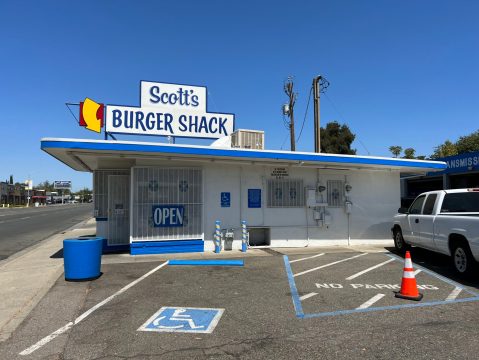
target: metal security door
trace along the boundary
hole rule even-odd
[[[130,176],[126,175],[108,175],[108,245],[125,245],[129,244],[130,216],[129,207],[130,209]]]

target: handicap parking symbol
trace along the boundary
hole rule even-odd
[[[197,308],[167,307],[163,307],[146,321],[138,330],[139,331],[172,332],[203,333],[211,333],[216,326],[225,309]]]

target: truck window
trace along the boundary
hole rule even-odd
[[[442,204],[441,213],[458,212],[479,212],[479,192],[465,192],[461,193],[450,193],[446,194]]]
[[[413,203],[409,209],[409,214],[420,214],[422,209],[423,204],[425,199],[425,195],[418,197]]]
[[[433,209],[437,198],[437,194],[430,194],[428,196],[424,206],[423,213],[425,215],[430,215],[433,213]]]

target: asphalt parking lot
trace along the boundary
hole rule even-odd
[[[70,283],[60,279],[7,342],[0,345],[0,352],[8,358],[89,359],[114,358],[153,359],[203,358],[222,359],[271,359],[354,358],[397,359],[406,357],[422,359],[476,359],[479,352],[477,333],[479,321],[479,298],[476,293],[479,282],[465,282],[449,275],[444,259],[423,251],[413,251],[413,261],[418,259],[417,280],[424,298],[420,303],[395,298],[393,293],[401,282],[403,262],[389,252],[328,251],[315,250],[288,252],[277,249],[268,251],[270,256],[246,258],[244,267],[170,266],[163,262],[131,263],[102,265],[103,276],[92,282]]]

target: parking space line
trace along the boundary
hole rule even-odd
[[[317,313],[309,314],[305,314],[300,317],[305,319],[312,318],[333,316],[349,314],[365,312],[371,312],[389,310],[396,310],[405,308],[428,307],[432,306],[459,303],[472,302],[479,301],[479,297],[472,297],[466,298],[453,300],[449,301],[439,301],[419,303],[413,303],[398,305],[379,307],[367,308],[363,309],[341,310],[329,312]]]
[[[386,261],[371,267],[366,269],[346,278],[346,280],[351,280],[356,278],[368,272],[378,268],[384,265],[393,261],[395,261],[394,259],[390,259]]]
[[[418,269],[420,269],[424,272],[441,280],[447,283],[456,287],[460,288],[466,292],[476,297],[479,297],[479,293],[469,290],[459,283],[455,281],[438,274],[432,271],[413,262],[414,267]],[[396,255],[392,254],[388,254],[386,255],[403,263],[404,259]]]
[[[313,256],[297,259],[289,261],[291,263],[297,262],[310,259],[318,257],[325,255],[325,253],[321,253]]]
[[[303,317],[304,314],[302,309],[301,300],[299,299],[299,295],[296,286],[291,268],[289,261],[288,255],[284,255],[283,257],[286,271],[290,288],[292,298],[297,318],[298,317]]]
[[[314,296],[318,294],[314,292],[311,293],[309,293],[304,295],[299,298],[302,301]]]
[[[445,300],[448,301],[455,300],[462,290],[463,289],[459,287],[455,287],[455,288],[448,296]]]
[[[384,294],[379,293],[358,307],[356,308],[359,309],[364,309],[368,308],[375,303],[381,299],[386,295]]]
[[[367,253],[362,253],[349,258],[348,258],[337,261],[327,264],[317,267],[303,271],[293,275],[293,277],[299,276],[324,268],[340,263],[357,258],[361,256],[367,255]]]
[[[421,272],[422,272],[422,269],[416,269],[418,270],[414,271],[414,276],[415,276]]]
[[[83,320],[96,310],[102,306],[106,304],[115,298],[143,280],[163,267],[168,264],[168,260],[153,269],[139,278],[130,283],[112,295],[91,308],[78,317],[72,322],[68,323],[51,334],[45,337],[33,345],[19,353],[21,355],[29,355],[58,336],[67,331],[75,325]]]

